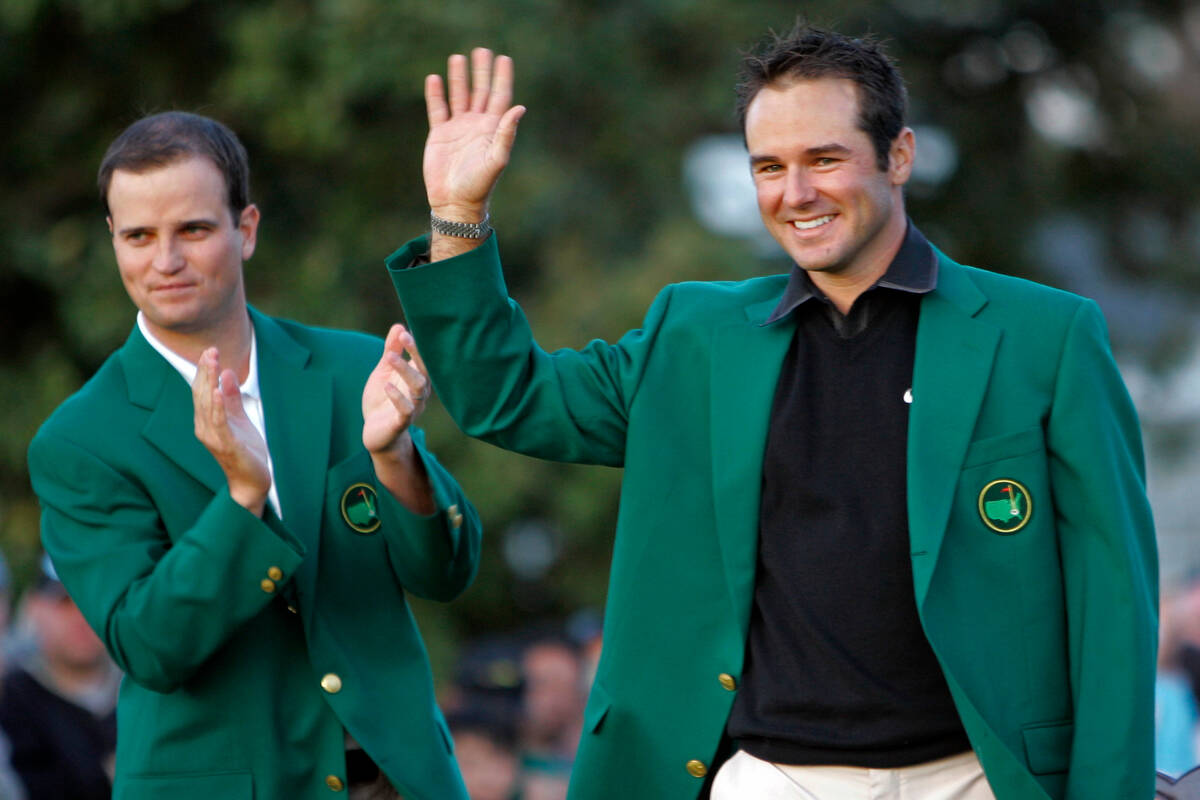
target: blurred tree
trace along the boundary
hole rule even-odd
[[[24,451],[38,423],[126,337],[134,317],[116,273],[92,178],[107,142],[142,113],[178,107],[216,116],[239,132],[251,153],[253,195],[265,214],[259,250],[248,267],[249,295],[264,310],[312,323],[382,332],[401,313],[388,286],[381,258],[426,224],[419,160],[425,132],[422,77],[443,69],[445,56],[482,43],[516,57],[518,100],[529,106],[512,163],[493,204],[509,281],[546,347],[573,346],[635,327],[656,290],[673,280],[741,277],[788,268],[782,257],[707,230],[694,218],[682,174],[683,152],[702,135],[737,134],[731,92],[740,52],[768,29],[791,26],[797,6],[780,0],[540,0],[419,2],[415,0],[0,0],[0,93],[4,96],[0,212],[0,329],[7,344],[0,363],[6,391],[0,398],[0,544],[25,575],[37,546],[37,508],[25,474]],[[1097,296],[1107,307],[1118,343],[1167,362],[1190,324],[1184,296],[1200,288],[1200,205],[1196,200],[1200,6],[1186,2],[965,0],[952,6],[932,0],[844,1],[804,4],[812,22],[884,36],[909,81],[921,157],[940,167],[910,189],[912,214],[938,244],[960,260],[1031,276]],[[485,562],[477,585],[451,607],[418,604],[436,657],[450,658],[457,637],[602,604],[620,479],[619,470],[542,464],[465,439],[436,406],[424,420],[433,445],[478,503],[487,525]],[[553,561],[533,582],[508,568],[504,532],[521,520],[536,520],[551,532]]]

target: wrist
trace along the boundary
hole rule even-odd
[[[246,487],[237,487],[230,485],[230,495],[233,500],[254,515],[261,518],[265,510],[268,494],[259,490]]]
[[[487,220],[489,208],[486,202],[480,204],[468,203],[434,203],[430,202],[430,210],[433,215],[448,221],[470,224],[477,224]]]
[[[388,445],[379,449],[368,449],[368,453],[377,468],[393,468],[397,467],[404,468],[411,466],[415,457],[415,448],[411,436],[406,428]]]

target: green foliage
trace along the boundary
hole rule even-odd
[[[0,92],[5,98],[0,235],[0,326],[8,346],[0,362],[6,392],[0,398],[0,543],[24,575],[36,549],[36,517],[22,456],[37,424],[127,336],[134,314],[117,277],[92,178],[105,147],[124,126],[146,112],[178,107],[216,116],[239,132],[252,155],[252,191],[264,214],[258,252],[246,268],[250,295],[257,307],[307,322],[383,333],[400,314],[382,266],[383,256],[425,227],[427,210],[419,171],[424,137],[423,75],[444,69],[446,55],[483,44],[515,56],[518,100],[530,108],[493,206],[511,285],[546,347],[579,346],[592,337],[614,338],[636,324],[661,285],[683,279],[739,278],[788,265],[704,230],[692,215],[681,176],[681,155],[696,137],[734,131],[732,88],[740,51],[770,28],[787,29],[798,9],[793,3],[762,0],[512,0],[503,4],[476,0],[253,0],[238,3],[158,0],[0,0]],[[1098,223],[1102,240],[1115,244],[1132,209],[1162,211],[1171,226],[1167,252],[1147,262],[1113,247],[1110,268],[1185,288],[1199,285],[1186,235],[1197,170],[1196,107],[1183,78],[1167,87],[1137,81],[1113,44],[1114,21],[1126,10],[1180,30],[1183,7],[1121,0],[1068,4],[980,0],[941,14],[942,3],[845,1],[805,3],[808,18],[853,33],[873,31],[887,38],[910,83],[914,121],[950,130],[959,146],[959,168],[946,183],[911,193],[911,213],[942,247],[961,260],[1046,278],[1029,245],[1034,227],[1054,210],[1072,210]],[[450,608],[419,606],[436,654],[449,659],[455,637],[602,604],[621,472],[538,463],[465,439],[436,407],[425,420],[431,442],[479,505],[487,525],[486,560],[476,586]],[[1107,129],[1100,145],[1075,149],[1045,141],[1027,123],[1025,103],[1034,84],[1063,70],[1082,77]],[[507,526],[526,517],[543,520],[561,533],[562,555],[537,592],[523,586],[505,567],[500,545]],[[963,80],[964,53],[1006,42],[1014,30],[1035,30],[1050,44],[1051,62],[1032,72],[1003,69],[993,82]]]

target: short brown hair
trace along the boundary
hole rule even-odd
[[[854,38],[799,22],[785,35],[773,33],[759,43],[743,60],[736,89],[738,119],[744,135],[747,109],[762,88],[781,82],[827,78],[845,78],[857,84],[860,98],[859,126],[872,140],[879,168],[887,170],[891,145],[904,127],[907,103],[907,92],[897,67],[884,52],[880,43],[869,37]]]
[[[98,174],[98,188],[106,214],[110,214],[107,196],[113,173],[117,169],[138,172],[161,167],[191,156],[201,156],[210,159],[223,175],[228,193],[228,204],[236,221],[249,202],[249,165],[246,150],[232,130],[216,120],[188,112],[170,111],[143,117],[126,128],[110,145],[101,163]]]

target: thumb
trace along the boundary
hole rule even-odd
[[[511,151],[514,145],[519,122],[526,111],[526,107],[519,105],[509,109],[505,113],[498,124],[489,152],[489,156],[496,164],[507,165]]]

